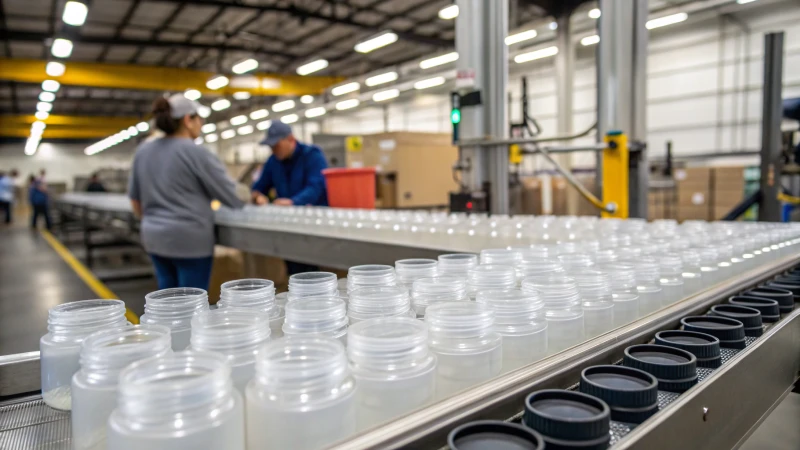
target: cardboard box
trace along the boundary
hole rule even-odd
[[[551,177],[552,208],[551,215],[569,215],[567,201],[568,189],[570,189],[569,183],[562,177]]]
[[[521,179],[522,189],[521,210],[519,214],[539,215],[543,214],[542,195],[542,180],[537,177],[531,177]]]
[[[679,221],[692,220],[709,220],[711,215],[709,207],[707,205],[699,206],[688,206],[679,204],[677,210],[677,218]]]
[[[745,181],[745,166],[736,166],[734,167],[717,167],[713,169],[713,180],[712,189],[737,190],[744,191]]]
[[[714,207],[712,216],[713,220],[720,220],[726,216],[733,208],[734,207]],[[741,220],[741,217],[738,219]]]
[[[736,189],[734,190],[715,190],[713,193],[713,208],[723,207],[727,207],[731,208],[741,203],[744,199],[744,191]]]
[[[232,248],[221,246],[215,246],[214,251],[214,260],[209,284],[208,297],[210,304],[216,304],[220,297],[220,287],[224,282],[245,278],[244,263],[244,259],[241,251]]]
[[[677,202],[679,206],[694,207],[699,207],[703,206],[708,207],[711,203],[710,193],[708,189],[696,189],[684,188],[677,190]]]
[[[712,172],[710,167],[692,167],[690,168],[676,169],[674,172],[674,179],[678,187],[682,186],[709,186]]]

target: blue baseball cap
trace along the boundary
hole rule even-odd
[[[260,145],[265,145],[271,147],[273,147],[276,143],[292,134],[292,130],[289,125],[277,120],[271,122],[271,124],[267,131],[264,139],[260,143]]]

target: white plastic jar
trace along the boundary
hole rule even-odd
[[[221,285],[220,301],[216,305],[220,309],[232,307],[249,309],[266,313],[270,319],[271,339],[282,337],[282,327],[285,317],[283,308],[276,303],[274,281],[263,279],[243,279],[226,282]]]
[[[354,433],[356,429],[355,400],[356,383],[350,373],[344,346],[336,339],[288,336],[283,339],[270,342],[261,348],[257,357],[256,376],[247,388],[247,446],[249,450],[275,449],[312,450],[323,448]]]
[[[584,270],[577,273],[570,274],[575,281],[581,298],[584,320],[585,338],[590,339],[613,329],[614,325],[614,309],[615,305],[613,300],[610,275],[602,272],[590,270]]]
[[[468,272],[479,264],[478,255],[466,253],[460,253],[458,254],[450,254],[440,255],[438,258],[438,274],[444,276],[451,276],[460,277],[466,279]]]
[[[94,332],[109,328],[126,325],[125,306],[121,300],[87,300],[60,304],[48,310],[48,333],[40,339],[41,383],[43,401],[50,407],[61,410],[71,410],[71,379],[80,368],[79,355],[83,340]]]
[[[428,348],[428,327],[424,322],[406,317],[372,318],[349,327],[347,353],[352,373],[358,384],[356,395],[356,414],[358,431],[367,429],[418,408],[432,401],[434,397],[436,357]]]
[[[405,287],[399,286],[384,286],[380,287],[363,287],[353,290],[349,295],[349,303],[347,306],[347,314],[349,319],[349,323],[352,324],[365,320],[381,317],[416,317],[411,308],[411,304],[408,291]]]
[[[118,383],[120,372],[131,363],[151,357],[159,357],[172,352],[170,331],[168,327],[157,325],[136,325],[118,327],[96,332],[85,339],[82,344],[80,358],[81,369],[72,377],[72,401],[71,424],[73,450],[105,450],[107,446],[107,425],[109,416],[117,405]]]
[[[348,292],[360,287],[377,286],[393,286],[397,284],[397,277],[394,267],[386,265],[362,265],[349,268],[347,279]]]
[[[438,264],[436,260],[430,259],[403,259],[395,262],[395,268],[397,284],[411,290],[414,281],[421,278],[436,277]]]
[[[503,355],[502,368],[503,372],[508,372],[541,359],[547,355],[547,325],[544,312],[544,304],[537,291],[530,291],[524,292],[517,289],[498,291],[479,291],[475,300],[490,307],[495,312],[494,330],[502,336],[502,342]]]
[[[206,290],[195,288],[169,288],[150,293],[145,296],[146,303],[144,307],[145,313],[140,319],[141,324],[164,325],[171,329],[173,350],[178,351],[184,350],[188,347],[191,333],[191,321],[194,315],[209,309],[208,296]]]
[[[701,260],[700,255],[696,249],[685,249],[680,252],[682,263],[682,275],[684,282],[684,295],[687,296],[693,295],[705,289],[702,271],[701,270]]]
[[[424,278],[416,280],[411,289],[412,307],[417,318],[424,318],[427,307],[435,303],[459,301],[467,301],[466,279],[459,276],[452,276],[449,275],[430,278]]]
[[[566,272],[570,273],[574,273],[593,267],[594,263],[592,255],[587,253],[569,253],[567,254],[559,255],[558,259]]]
[[[702,275],[703,289],[706,289],[715,285],[722,281],[722,276],[719,265],[719,253],[715,247],[708,246],[695,248],[700,258],[700,270]]]
[[[634,263],[637,285],[637,290],[639,297],[639,306],[640,314],[644,316],[659,310],[662,306],[663,290],[660,281],[660,269],[658,263],[646,257],[642,257]]]
[[[511,266],[493,265],[480,265],[470,270],[468,274],[467,283],[467,294],[470,300],[474,300],[478,291],[483,290],[502,290],[515,288],[517,284],[515,269]]]
[[[295,274],[290,276],[288,286],[289,293],[288,300],[290,301],[301,298],[319,296],[329,296],[338,294],[338,280],[336,274],[328,272],[304,272],[306,273]]]
[[[494,311],[485,305],[474,302],[445,302],[431,305],[426,310],[425,321],[429,327],[429,348],[437,355],[436,384],[436,398],[442,399],[471,386],[488,380],[499,374],[502,369],[502,337],[494,329]]]
[[[662,306],[668,306],[683,299],[686,295],[683,274],[683,262],[679,254],[667,253],[658,256],[658,262],[660,270],[660,283],[662,290]]]
[[[340,340],[345,345],[348,323],[347,312],[345,302],[336,296],[320,296],[303,298],[289,302],[286,307],[286,318],[283,328],[284,336],[311,336],[328,337]]]
[[[559,273],[564,271],[563,267],[560,262],[554,259],[549,259],[534,257],[529,258],[524,258],[517,266],[517,278],[520,283],[524,279],[533,276],[541,276]]]
[[[211,449],[244,450],[245,444],[244,408],[240,394],[233,387],[230,376],[230,368],[224,356],[213,352],[185,351],[156,358],[150,358],[132,364],[122,371],[119,380],[119,393],[117,405],[108,422],[108,450],[182,450]]]
[[[521,249],[507,248],[498,248],[496,249],[485,249],[480,252],[480,264],[485,265],[494,264],[515,267],[522,259],[523,255]]]
[[[246,385],[253,377],[255,370],[255,361],[258,348],[270,339],[271,335],[269,324],[269,316],[265,313],[246,309],[234,308],[221,309],[206,311],[195,316],[192,321],[191,350],[218,352],[224,356],[231,368],[231,379],[235,388],[243,395]]]
[[[548,330],[548,354],[556,353],[585,341],[584,315],[581,303],[581,298],[575,280],[562,274],[527,278],[522,281],[522,290],[528,292],[537,291],[544,302],[545,314]]]

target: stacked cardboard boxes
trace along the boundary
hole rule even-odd
[[[648,220],[676,219],[676,190],[673,188],[659,188],[655,189],[651,188],[648,192]]]
[[[711,178],[712,172],[710,167],[693,167],[691,168],[679,169],[674,172],[674,178],[676,186],[677,196],[677,219],[680,221],[691,220],[708,220],[711,216]]]
[[[717,220],[722,218],[743,200],[745,191],[745,167],[738,166],[736,167],[717,167],[713,169],[712,186],[711,192],[713,209],[712,212],[712,218]]]

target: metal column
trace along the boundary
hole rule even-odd
[[[614,130],[620,130],[626,133],[632,142],[646,142],[647,135],[646,115],[647,81],[646,81],[648,37],[646,26],[648,11],[648,0],[600,0],[600,7],[602,14],[599,20],[599,30],[600,40],[597,65],[598,113],[598,141],[602,141],[607,132]],[[630,217],[647,217],[648,166],[646,148],[639,152],[632,152],[631,157],[629,197]]]
[[[761,179],[760,183],[762,196],[759,212],[759,221],[768,221],[777,222],[781,221],[781,205],[777,198],[781,188],[781,176],[783,165],[781,154],[782,88],[783,59],[784,49],[784,32],[767,34],[765,38],[764,53],[762,119],[761,161]]]

